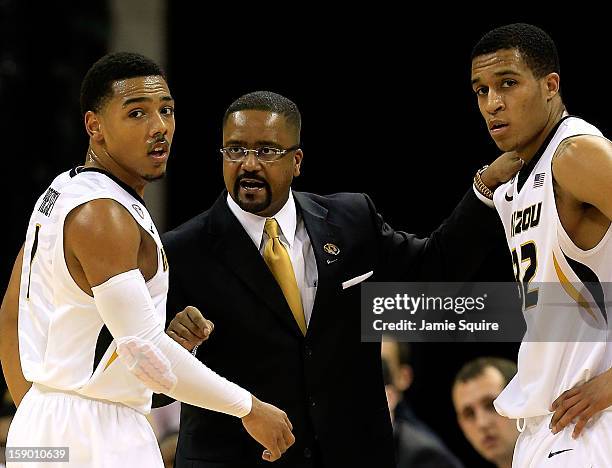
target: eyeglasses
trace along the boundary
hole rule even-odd
[[[299,144],[286,149],[281,149],[265,146],[254,149],[249,149],[237,146],[232,146],[221,148],[220,151],[226,161],[233,162],[242,162],[247,156],[249,152],[254,153],[257,159],[261,162],[267,163],[279,160],[288,153],[299,149]]]

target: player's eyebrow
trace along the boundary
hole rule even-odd
[[[501,70],[494,73],[495,76],[502,76],[507,75],[520,76],[520,73],[516,72],[515,70],[509,69],[504,69],[506,70]]]
[[[509,75],[514,76],[520,76],[520,73],[510,69],[504,69],[498,71],[494,73],[494,76],[505,76]],[[480,82],[480,77],[476,77],[471,80],[471,84],[473,85],[479,82]]]
[[[149,102],[153,101],[153,99],[149,97],[133,97],[135,98],[130,98],[125,100],[122,106],[124,108],[130,105],[130,104],[144,102]],[[160,98],[161,101],[173,101],[172,97],[168,95],[165,95]]]

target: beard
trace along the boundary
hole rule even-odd
[[[249,176],[243,176],[236,179],[233,189],[233,198],[237,205],[243,210],[250,213],[257,214],[265,210],[271,205],[272,199],[271,188],[267,182],[257,177]],[[247,178],[254,178],[260,181],[264,184],[263,190],[265,193],[265,197],[261,200],[255,198],[255,195],[250,195],[248,194],[241,198],[240,193],[240,183],[242,179]]]

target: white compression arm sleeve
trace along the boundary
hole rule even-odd
[[[102,319],[117,343],[119,357],[142,382],[153,390],[159,392],[159,387],[163,388],[165,393],[175,399],[190,404],[239,417],[243,417],[250,412],[252,401],[250,393],[214,372],[165,334],[163,327],[156,315],[155,308],[141,272],[137,270],[131,270],[113,277],[101,285],[92,288],[96,305]],[[139,359],[148,362],[148,367],[144,368],[138,364]],[[159,385],[151,385],[151,379],[156,380]],[[151,356],[155,360],[154,365],[149,364]],[[157,378],[152,372],[162,377]]]

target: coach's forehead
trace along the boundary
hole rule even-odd
[[[289,125],[285,116],[279,113],[262,110],[240,110],[229,115],[223,129],[223,137],[225,142],[256,144],[277,143],[283,145],[291,145],[293,141],[294,132]]]

